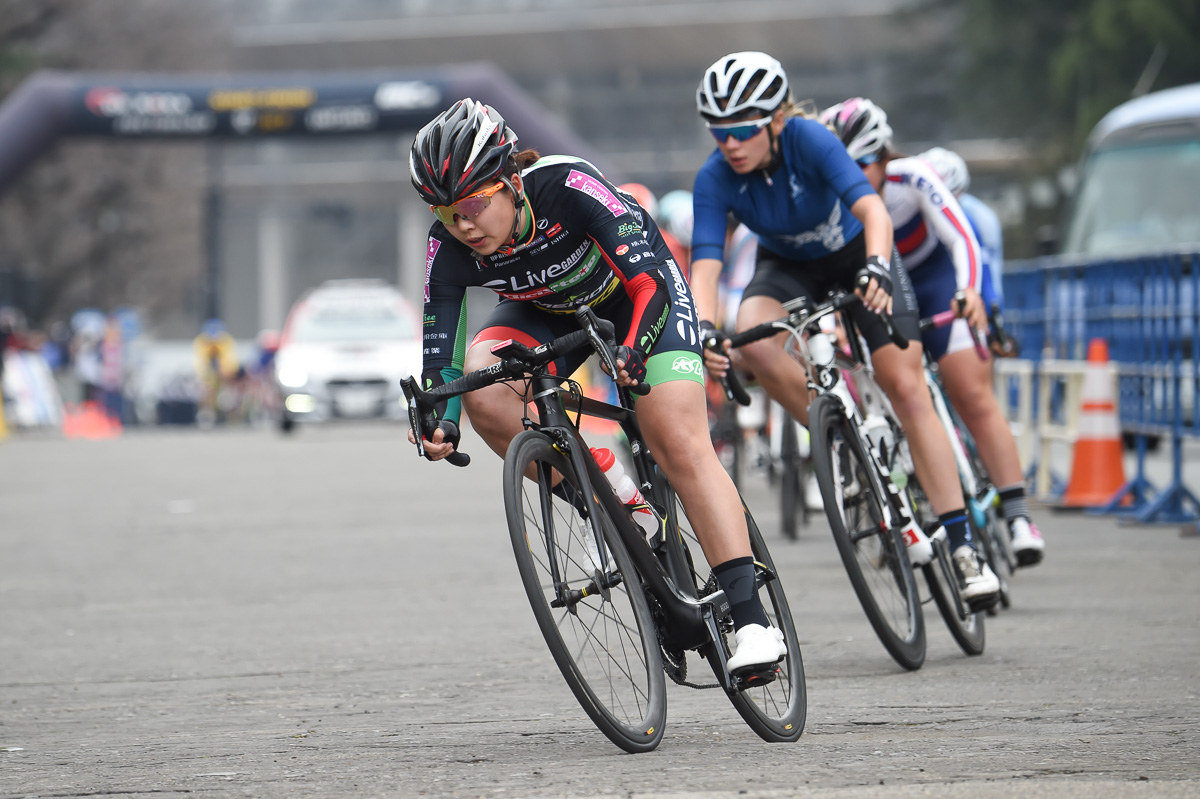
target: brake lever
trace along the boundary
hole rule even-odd
[[[416,379],[410,376],[401,379],[401,387],[407,402],[410,426],[419,456],[428,459],[424,444],[427,439],[432,436],[437,427],[437,419],[433,411],[423,411],[419,396],[420,390],[417,386]],[[453,465],[463,467],[469,465],[471,459],[468,454],[456,450],[444,459]]]
[[[593,345],[607,371],[615,380],[620,370],[617,366],[614,351],[616,347],[615,336],[615,328],[611,322],[597,318],[590,306],[585,304],[576,309],[576,315],[587,334],[589,342]],[[644,395],[650,392],[650,386],[644,382],[637,385],[628,387],[631,392],[638,395]]]

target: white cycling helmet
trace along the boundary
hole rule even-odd
[[[956,197],[967,191],[970,183],[970,177],[968,168],[963,158],[953,151],[940,147],[934,147],[919,155],[918,158],[928,163]]]
[[[824,110],[820,116],[820,121],[833,129],[845,146],[849,155],[856,161],[876,155],[891,143],[892,130],[887,122],[887,116],[885,112],[869,100],[857,97],[848,99]]]
[[[702,117],[711,122],[730,120],[754,111],[769,115],[779,108],[788,96],[788,80],[780,62],[765,53],[756,51],[746,51],[729,54],[719,59],[706,70],[697,90],[697,108]]]

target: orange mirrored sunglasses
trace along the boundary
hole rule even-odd
[[[489,206],[493,195],[507,186],[502,182],[498,182],[491,187],[463,198],[451,205],[431,205],[430,209],[438,220],[448,226],[456,223],[458,216],[472,222],[477,215]]]

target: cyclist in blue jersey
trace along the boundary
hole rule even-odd
[[[510,338],[532,347],[579,329],[572,311],[585,303],[617,327],[619,384],[649,383],[654,390],[637,400],[637,419],[657,462],[677,491],[719,584],[729,598],[735,630],[730,672],[752,670],[782,660],[786,653],[782,633],[770,624],[755,588],[755,573],[744,512],[736,489],[710,445],[697,320],[687,282],[649,214],[585,160],[518,149],[516,135],[494,108],[465,98],[419,130],[410,152],[411,183],[436,216],[427,241],[422,382],[428,389],[498,361],[491,347]],[[503,457],[512,438],[521,432],[528,398],[504,382],[463,395],[462,403],[474,427],[492,449]],[[451,401],[438,408],[439,425],[424,450],[432,461],[452,454],[459,440],[459,405]],[[472,342],[466,339],[465,299],[467,286],[487,286],[499,295],[498,303]],[[566,378],[586,359],[582,354],[554,362],[555,373]]]
[[[736,326],[742,330],[786,315],[782,302],[803,296],[819,301],[832,289],[856,290],[855,275],[865,267],[872,276],[855,319],[870,348],[878,382],[888,394],[907,433],[919,477],[948,534],[955,563],[965,580],[964,598],[978,608],[995,602],[1000,583],[971,540],[953,453],[924,384],[916,302],[908,276],[894,255],[893,228],[885,205],[836,136],[818,122],[805,116],[791,99],[786,74],[777,60],[762,52],[738,52],[723,57],[706,70],[697,91],[698,111],[718,144],[695,178],[692,283],[703,330],[711,330],[717,313],[717,293],[727,215],[731,213],[760,237],[757,268],[740,305]],[[805,424],[809,400],[804,369],[784,352],[784,333],[741,349],[742,357],[769,394]],[[932,556],[932,546],[915,524],[905,531],[911,558],[918,563]],[[914,342],[904,351],[891,342],[878,313],[891,312],[896,330]],[[723,353],[705,352],[706,366],[719,377],[730,367]]]

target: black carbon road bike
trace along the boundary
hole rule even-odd
[[[579,386],[550,372],[552,361],[582,348],[593,348],[611,375],[616,374],[614,328],[584,305],[575,315],[582,328],[533,349],[511,340],[493,348],[500,361],[429,391],[422,391],[411,377],[402,382],[419,451],[436,426],[435,403],[504,381],[527,400],[523,431],[512,440],[505,456],[503,490],[508,527],[522,581],[543,636],[563,676],[585,712],[611,741],[628,752],[653,751],[662,739],[666,718],[666,678],[693,688],[721,688],[748,725],[766,741],[795,742],[804,730],[807,704],[801,649],[786,598],[768,549],[748,509],[745,513],[757,577],[769,618],[784,633],[787,653],[783,661],[758,672],[731,674],[727,667],[733,630],[726,598],[709,571],[684,511],[640,433],[630,391],[620,388],[616,405],[584,397]],[[615,494],[580,433],[579,420],[588,416],[617,421],[628,442],[636,482],[664,524],[650,540]],[[717,682],[699,685],[688,680],[688,650],[707,660]],[[455,451],[450,462],[465,466],[470,457]]]

